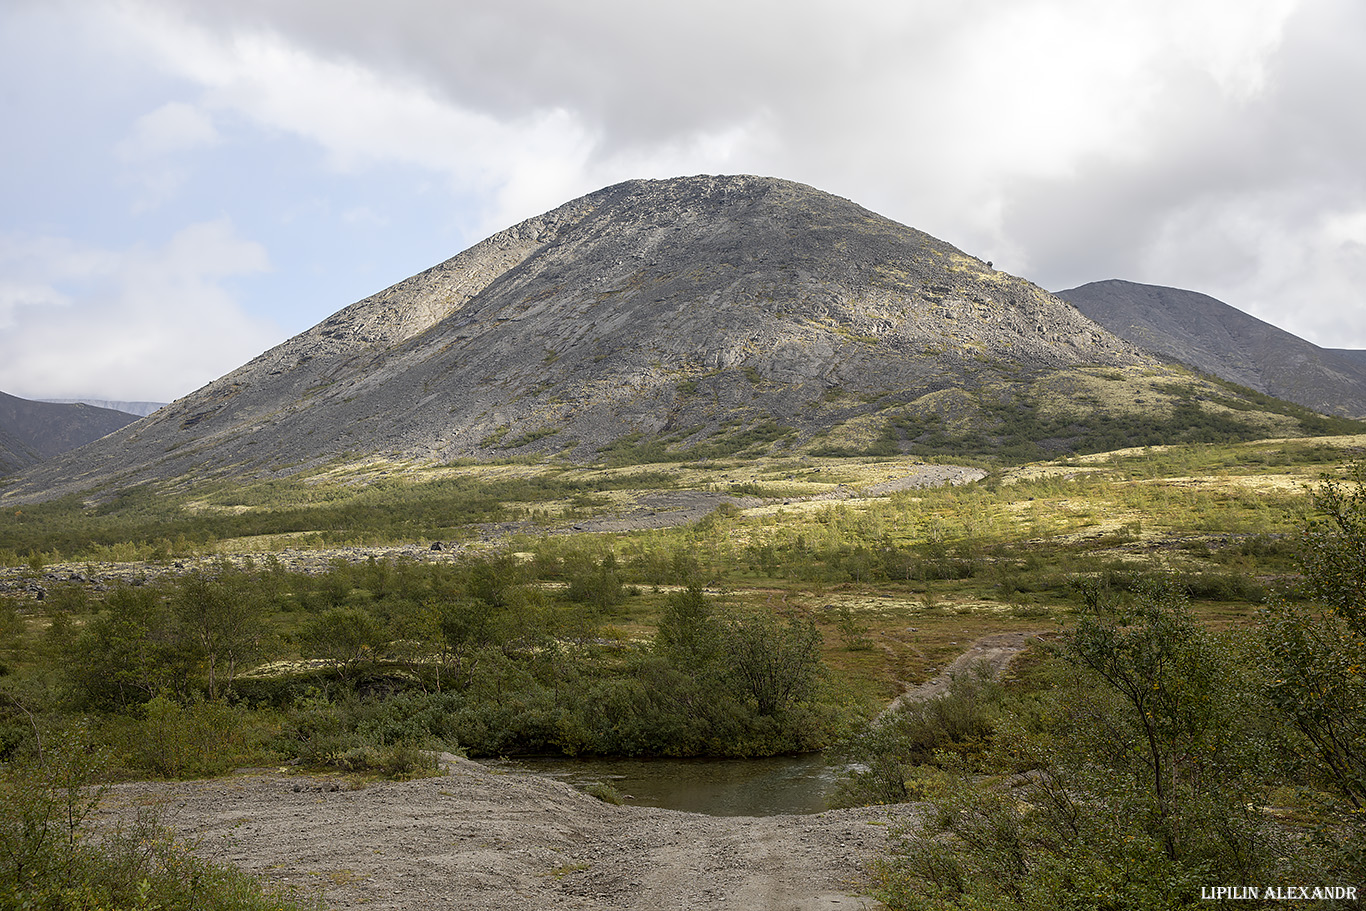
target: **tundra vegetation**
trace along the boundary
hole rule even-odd
[[[146,490],[24,507],[0,515],[0,555],[11,592],[0,601],[0,758],[4,763],[0,908],[286,907],[291,897],[260,892],[148,829],[92,844],[83,824],[93,785],[123,776],[198,777],[269,763],[400,778],[431,773],[437,748],[482,755],[761,756],[826,749],[859,762],[843,791],[846,802],[929,801],[934,813],[877,871],[879,894],[894,908],[1056,907],[1062,895],[1081,907],[1177,907],[1197,904],[1201,884],[1361,882],[1363,869],[1366,530],[1358,436],[1129,449],[989,470],[977,484],[864,496],[859,490],[907,472],[909,459],[800,456],[670,463],[623,456],[595,467],[523,462],[457,466],[341,465],[300,478],[185,490]],[[1038,641],[1003,681],[965,675],[940,699],[879,713],[908,684],[925,681],[980,635],[1030,630]],[[569,528],[664,496],[696,491],[731,495],[699,522],[598,535]],[[334,547],[332,562],[306,572],[289,567],[294,547]],[[356,548],[420,544],[401,558]],[[125,580],[99,588],[77,579],[111,578],[117,561]]]

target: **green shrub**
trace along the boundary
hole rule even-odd
[[[1212,882],[1263,882],[1304,873],[1293,868],[1305,855],[1258,810],[1260,788],[1274,767],[1270,746],[1276,739],[1258,684],[1258,669],[1264,662],[1247,636],[1215,636],[1192,620],[1178,585],[1144,585],[1133,599],[1118,589],[1086,588],[1087,609],[1059,646],[1065,672],[1054,689],[1043,691],[1041,709],[1023,718],[1005,716],[995,727],[986,768],[993,777],[969,776],[967,765],[932,796],[935,812],[928,826],[905,835],[896,856],[881,869],[885,900],[894,908],[1051,908],[1065,894],[1076,908],[1176,908],[1196,904],[1200,885]]]
[[[453,746],[431,729],[432,716],[423,712],[447,704],[440,696],[400,695],[387,699],[362,699],[353,696],[334,703],[315,698],[306,699],[293,709],[277,743],[279,751],[295,758],[305,767],[353,772],[376,772],[390,778],[403,779],[435,774],[439,766],[434,748]]]
[[[143,813],[130,825],[102,831],[94,838],[86,821],[103,794],[96,785],[104,770],[104,753],[93,745],[87,732],[80,728],[46,733],[32,755],[0,768],[0,909],[34,911],[93,911],[97,909],[129,909],[135,911],[289,911],[318,906],[286,891],[263,885],[237,869],[200,860],[160,826],[153,814]]]
[[[583,786],[582,791],[606,803],[614,805],[623,805],[624,799],[618,790],[609,783],[594,781]]]
[[[435,752],[414,741],[402,740],[383,747],[375,767],[387,777],[397,779],[404,779],[429,776],[437,773],[439,769],[438,757]]]
[[[859,732],[831,748],[831,753],[855,764],[840,785],[832,801],[837,807],[902,802],[910,798],[907,781],[916,775],[918,766],[956,765],[966,758],[977,757],[990,747],[995,726],[1002,712],[1002,690],[987,668],[979,668],[952,677],[948,689],[936,698],[901,703]]]
[[[143,705],[138,715],[110,718],[106,725],[112,742],[123,747],[130,767],[164,778],[179,779],[220,775],[238,768],[272,762],[277,756],[268,746],[278,726],[272,715],[219,701],[192,700],[188,705],[182,705],[164,696],[157,696]]]

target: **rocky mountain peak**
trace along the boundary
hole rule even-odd
[[[546,452],[586,460],[620,439],[658,438],[663,446],[688,447],[764,428],[768,437],[794,447],[854,425],[872,426],[887,409],[915,409],[943,390],[1021,382],[1047,371],[1089,365],[1132,367],[1153,361],[1034,284],[1004,273],[927,234],[877,215],[845,199],[788,181],[754,176],[699,176],[667,180],[633,180],[600,190],[494,235],[451,259],[346,308],[120,435],[84,466],[85,480],[292,470],[347,455],[439,460]]]

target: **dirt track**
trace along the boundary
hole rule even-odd
[[[988,668],[994,677],[999,677],[1015,657],[1027,648],[1031,639],[1039,634],[1035,632],[1011,632],[989,635],[975,641],[970,648],[925,683],[911,686],[889,704],[883,715],[892,712],[902,703],[924,701],[938,697],[947,691],[953,677],[970,672],[975,666],[982,665]]]

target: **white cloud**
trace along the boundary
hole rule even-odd
[[[1303,186],[1292,186],[1259,192],[1202,199],[1170,214],[1146,252],[1141,269],[1148,281],[1203,291],[1294,334],[1325,347],[1360,347],[1366,332],[1366,244],[1366,205],[1353,209],[1339,209],[1330,187],[1320,187],[1317,194]]]
[[[44,308],[48,310],[69,305],[70,299],[51,286],[38,282],[0,279],[0,329],[7,330],[15,326],[19,319],[21,308]]]
[[[115,152],[123,161],[139,163],[217,144],[220,138],[211,118],[197,107],[181,102],[170,102],[139,118],[128,136],[116,145]]]
[[[191,176],[191,169],[182,161],[187,153],[216,145],[220,142],[220,136],[210,117],[198,108],[182,102],[169,102],[142,116],[134,123],[130,133],[114,146],[115,156],[126,166],[125,180],[139,190],[132,212],[139,214],[161,207],[174,197]]]
[[[182,395],[246,361],[273,342],[277,330],[245,316],[223,281],[270,268],[264,248],[238,236],[229,221],[222,219],[188,226],[157,249],[103,250],[84,247],[62,239],[0,239],[0,309],[9,323],[0,338],[0,390],[23,396],[61,397],[90,396],[120,400],[162,400]]]
[[[765,108],[727,103],[725,116],[677,120],[674,109],[700,78],[709,95],[698,99],[700,111],[743,84],[715,68],[712,58],[701,68],[689,53],[695,74],[674,79],[650,53],[608,23],[611,13],[639,20],[638,8],[579,10],[566,19],[554,4],[466,14],[449,21],[449,41],[442,40],[442,60],[473,56],[492,66],[473,75],[481,86],[502,86],[520,98],[508,107],[490,107],[486,91],[463,92],[449,81],[450,69],[403,52],[400,63],[356,55],[344,47],[320,46],[278,26],[310,5],[305,3],[252,14],[234,7],[210,27],[173,12],[174,4],[138,4],[120,24],[165,69],[202,87],[201,106],[234,113],[268,130],[316,142],[333,171],[362,177],[368,169],[399,164],[439,174],[447,190],[465,200],[479,199],[482,209],[474,220],[480,232],[494,231],[606,184],[633,177],[660,177],[737,167],[763,171],[757,150],[773,146]],[[358,36],[394,26],[405,31],[400,40],[426,42],[450,14],[446,7],[393,10],[376,22],[358,22],[354,9],[312,8],[322,22],[352,21]],[[555,21],[592,35],[590,46],[606,50],[562,60],[564,38],[546,30]],[[711,31],[736,44],[735,36],[689,14],[677,23],[686,31]],[[623,54],[640,59],[642,73],[576,70],[619,65]],[[678,33],[659,47],[669,64],[681,63]],[[621,123],[667,123],[666,128],[623,134]],[[520,36],[517,46],[478,41],[481,28],[504,41]],[[764,76],[763,59],[743,64]],[[742,12],[727,12],[727,18],[746,18]]]
[[[1099,198],[1082,178],[1101,170],[1108,175],[1149,173],[1203,152],[1202,148],[1264,89],[1265,69],[1273,58],[1291,6],[1283,1],[1269,3],[1029,0],[1025,2],[970,4],[963,17],[944,23],[918,59],[904,61],[882,54],[877,70],[866,74],[874,90],[857,92],[857,80],[840,80],[847,100],[822,127],[848,139],[847,143],[824,143],[807,128],[812,144],[826,149],[825,179],[846,185],[865,203],[992,257],[1010,271],[1028,275],[1041,264],[1035,250],[1053,235],[1021,230],[1010,219],[1023,198],[1044,211],[1065,207],[1092,209]],[[1155,200],[1133,199],[1131,212],[1106,212],[1105,218],[1141,218]],[[1040,183],[1050,187],[1049,199],[1030,195]],[[786,124],[783,131],[790,136],[803,129],[800,124]],[[1029,215],[1036,226],[1042,212]]]
[[[595,141],[583,124],[562,110],[545,109],[510,118],[499,118],[447,102],[426,86],[408,76],[367,67],[349,59],[320,57],[289,43],[275,33],[257,30],[214,34],[177,20],[151,16],[126,23],[171,71],[195,81],[204,89],[203,104],[213,109],[231,110],[270,130],[305,137],[325,151],[327,164],[336,171],[355,174],[375,165],[405,164],[441,174],[452,193],[491,192],[496,198],[517,199],[528,196],[528,187],[542,187],[537,196],[564,190],[565,174],[578,174]],[[493,210],[505,210],[506,203],[494,203]]]

